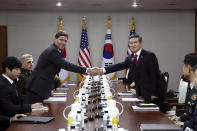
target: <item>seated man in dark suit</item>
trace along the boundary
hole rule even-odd
[[[126,58],[124,62],[120,63],[107,67],[99,69],[101,74],[102,73],[109,73],[125,69],[130,69],[130,76],[129,76],[133,83],[136,91],[136,96],[139,97],[143,97],[146,103],[147,102],[156,102],[157,104],[161,103],[161,102],[163,98],[162,91],[161,87],[159,83],[160,74],[159,69],[159,65],[156,57],[155,54],[142,48],[142,37],[136,34],[131,36],[130,35],[129,44],[130,48],[133,53]]]
[[[27,115],[21,114],[16,114],[15,116],[11,118],[6,116],[0,116],[0,131],[6,130],[6,128],[8,128],[15,119],[16,121],[19,117],[23,117]]]
[[[7,57],[2,63],[2,72],[3,72],[2,76],[0,76],[0,115],[8,116],[11,117],[15,115],[15,114],[19,114],[29,112],[33,109],[35,108],[39,108],[43,107],[42,103],[28,104],[23,104],[23,98],[22,100],[21,95],[17,90],[14,81],[20,74],[20,72],[21,62],[15,57]]]
[[[196,91],[192,94],[187,94],[191,96],[186,104],[186,109],[183,114],[178,117],[176,116],[172,117],[171,120],[180,120],[185,123],[184,124],[185,127],[189,127],[194,130],[197,130],[197,91]],[[190,82],[190,86],[193,84],[192,89],[197,90],[197,74],[195,74],[195,71],[197,67],[197,53],[190,53],[185,56],[183,69],[184,77]],[[188,87],[190,88],[192,87]],[[179,126],[179,123],[178,124]]]

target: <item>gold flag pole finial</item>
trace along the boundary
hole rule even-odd
[[[111,16],[109,16],[107,18],[109,22],[111,20]]]
[[[109,16],[107,17],[108,21],[107,28],[110,29],[111,29],[111,16]]]
[[[134,30],[135,28],[135,24],[134,17],[132,17],[131,26],[130,25],[130,30]]]
[[[58,29],[60,31],[62,31],[63,25],[63,17],[61,16],[59,16],[58,20],[59,18],[59,22]]]
[[[82,25],[83,29],[86,29],[86,16],[83,16],[82,21]]]

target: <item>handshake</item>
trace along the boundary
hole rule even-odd
[[[92,76],[101,75],[99,74],[103,73],[103,68],[94,67],[92,68],[87,68],[87,73],[88,73]]]

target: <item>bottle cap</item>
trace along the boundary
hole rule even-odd
[[[71,126],[71,129],[75,129],[75,126]]]
[[[78,102],[80,100],[77,96],[77,98],[75,98],[75,101]]]
[[[107,125],[107,128],[112,128],[112,125]]]

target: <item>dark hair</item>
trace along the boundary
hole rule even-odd
[[[132,34],[129,38],[129,40],[132,38],[138,38],[138,39],[141,44],[142,40],[142,37],[140,35],[136,34]]]
[[[15,68],[21,68],[21,63],[19,59],[15,57],[11,56],[10,57],[6,57],[2,63],[2,73],[5,73],[6,72],[5,68],[6,70],[6,67],[11,70]]]
[[[184,59],[184,63],[185,65],[189,65],[193,68],[197,63],[197,53],[190,53],[186,55]]]
[[[61,36],[64,36],[68,38],[68,34],[66,32],[62,31],[58,31],[55,36],[56,40],[57,39]]]

